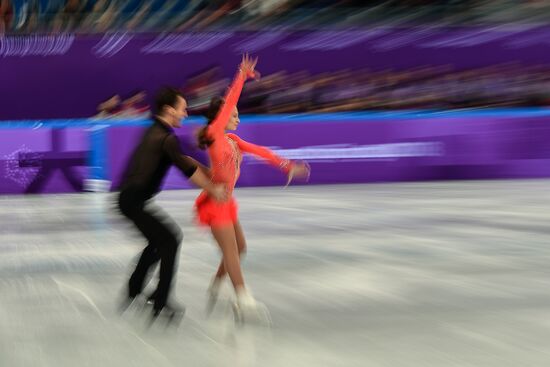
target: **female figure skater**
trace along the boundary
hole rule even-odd
[[[236,305],[240,310],[249,309],[256,310],[257,304],[245,285],[240,264],[240,254],[246,250],[245,237],[237,216],[237,205],[232,195],[235,185],[240,173],[240,165],[242,161],[242,153],[249,153],[264,159],[288,174],[290,180],[294,177],[309,177],[309,167],[303,163],[295,163],[277,156],[269,149],[249,143],[241,139],[236,135],[225,132],[236,130],[239,123],[238,111],[236,105],[242,90],[245,81],[258,75],[255,70],[257,59],[251,59],[244,55],[238,71],[227,93],[224,98],[214,98],[211,102],[207,116],[208,120],[207,125],[200,132],[198,138],[200,148],[208,150],[211,166],[212,181],[216,184],[226,184],[228,191],[228,200],[222,202],[216,201],[208,192],[203,191],[196,200],[196,207],[199,223],[210,226],[213,235],[222,252],[222,261],[209,289],[210,298],[207,312],[211,311],[217,299],[219,288],[223,277],[228,274],[235,290],[237,300]]]

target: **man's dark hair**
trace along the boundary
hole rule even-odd
[[[175,107],[179,97],[184,97],[178,89],[171,87],[162,87],[157,93],[155,99],[155,103],[154,107],[155,109],[153,112],[156,114],[161,114],[164,106]]]

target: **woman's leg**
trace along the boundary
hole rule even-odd
[[[239,252],[234,224],[227,224],[229,225],[218,227],[212,227],[211,230],[216,241],[222,252],[223,273],[227,272],[235,289],[236,290],[244,288],[244,281],[240,265]]]
[[[235,234],[239,256],[242,256],[246,251],[247,246],[246,245],[246,241],[242,227],[238,220],[233,226]],[[215,276],[214,283],[219,283],[226,274],[223,258],[218,268],[217,272]]]

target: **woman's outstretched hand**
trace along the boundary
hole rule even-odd
[[[288,179],[287,183],[285,187],[289,185],[292,181],[294,178],[298,178],[303,179],[306,181],[309,179],[310,175],[311,169],[308,163],[304,162],[300,161],[302,162],[297,162],[293,163],[291,168],[288,173]]]
[[[244,54],[241,62],[239,67],[240,69],[245,75],[247,79],[259,79],[260,74],[255,70],[258,60],[258,58],[250,58],[250,57],[248,53]]]

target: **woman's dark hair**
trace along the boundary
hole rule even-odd
[[[223,97],[215,97],[211,99],[209,107],[205,114],[204,114],[207,119],[206,126],[202,127],[199,132],[198,137],[198,145],[200,149],[207,149],[214,141],[213,139],[207,136],[207,128],[214,120],[217,116],[222,106],[225,101]]]

